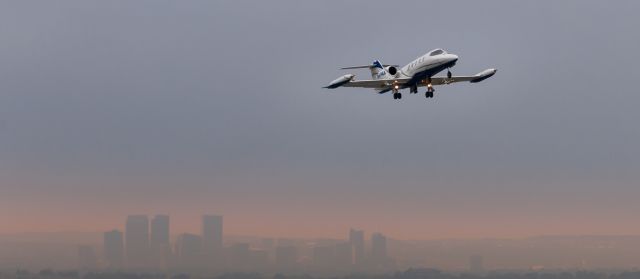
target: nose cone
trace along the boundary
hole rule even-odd
[[[458,61],[459,56],[458,58],[458,56],[454,54],[450,54],[450,58],[452,62],[454,62]]]

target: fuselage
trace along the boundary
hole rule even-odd
[[[416,83],[424,79],[427,79],[440,72],[448,68],[453,67],[458,59],[457,55],[448,53],[441,49],[435,49],[426,54],[419,57],[400,69],[400,74],[407,78],[411,78],[412,82],[408,83]]]

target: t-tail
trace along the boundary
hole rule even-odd
[[[361,66],[356,66],[340,68],[344,70],[351,69],[363,69],[368,68],[371,72],[372,79],[376,80],[379,79],[385,79],[392,78],[394,73],[389,73],[392,69],[395,73],[397,66],[390,65],[386,65],[382,64],[379,60],[374,60],[371,65]],[[388,69],[384,68],[386,67],[390,67]]]
[[[370,65],[371,76],[372,74],[372,79],[376,80],[378,79],[382,79],[386,78],[387,74],[387,72],[383,66],[383,64],[378,60],[374,60],[371,66]]]

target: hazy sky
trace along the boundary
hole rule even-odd
[[[97,231],[123,227],[127,213],[170,213],[174,232],[198,231],[201,213],[225,214],[225,232],[238,234],[344,237],[351,226],[400,238],[479,237],[515,237],[542,234],[640,234],[640,172],[640,95],[637,88],[640,73],[638,1],[314,1],[10,1],[0,5],[0,232],[43,231]],[[473,74],[492,66],[499,69],[495,77],[478,84],[457,84],[436,88],[436,99],[424,99],[424,89],[399,101],[361,89],[320,89],[342,73],[338,67],[366,64],[377,58],[387,64],[404,64],[438,46],[461,56],[453,74]],[[369,78],[368,71],[353,71],[360,78]]]

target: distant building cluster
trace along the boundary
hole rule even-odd
[[[27,270],[19,270],[8,272],[0,271],[0,279],[194,279],[198,278],[221,279],[635,279],[640,278],[640,271],[600,271],[596,272],[590,271],[507,271],[493,272],[486,274],[452,273],[445,272],[435,269],[423,269],[410,269],[403,271],[379,274],[352,274],[341,276],[321,276],[305,274],[268,274],[236,272],[204,277],[183,273],[174,274],[159,272],[150,273],[109,271],[84,272],[72,271],[60,271],[45,269],[38,272],[31,272]]]
[[[172,239],[170,228],[170,217],[166,215],[155,215],[151,219],[146,215],[131,215],[127,217],[124,232],[117,230],[105,232],[103,236],[102,258],[97,256],[93,247],[84,245],[78,248],[80,270],[99,270],[151,272],[155,271],[196,272],[211,274],[230,272],[248,272],[299,273],[312,272],[316,274],[336,274],[361,271],[394,271],[394,262],[389,256],[387,249],[387,237],[380,233],[371,234],[370,244],[365,243],[365,231],[350,229],[348,239],[340,240],[305,240],[264,238],[257,242],[253,241],[225,243],[223,231],[223,217],[218,215],[202,215],[201,234],[183,233]]]

